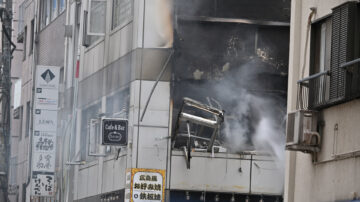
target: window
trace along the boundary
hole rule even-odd
[[[19,142],[22,138],[22,131],[23,125],[22,127],[23,123],[23,106],[19,107],[19,117],[20,121],[19,126]]]
[[[309,100],[310,98],[309,106],[313,108],[324,104],[328,102],[329,98],[329,89],[330,73],[329,75],[331,56],[331,45],[332,23],[332,16],[323,19],[317,22],[312,24],[311,31],[311,43],[310,56],[311,60],[310,65],[310,74],[313,75],[317,74],[319,76],[307,82],[309,86]]]
[[[331,17],[329,17],[319,22],[312,25],[312,38],[313,36],[312,47],[313,63],[311,66],[311,73],[313,74],[325,71],[330,69],[330,67],[331,35],[332,27],[331,28],[332,22]]]
[[[310,55],[310,76],[298,82],[298,109],[308,109],[315,110],[341,103],[360,97],[360,42],[359,30],[360,10],[359,2],[347,2],[335,8],[330,16],[317,22],[312,25]]]
[[[9,184],[12,185],[16,185],[17,183],[17,156],[13,157],[11,157],[10,162],[10,175]]]
[[[105,28],[106,10],[106,0],[92,0],[90,1],[89,12],[88,28],[87,32],[88,35],[103,36],[105,32]]]
[[[24,2],[19,6],[18,21],[18,35],[17,42],[19,43],[23,42],[24,26],[24,16],[25,2]]]
[[[90,150],[93,148],[89,148],[89,143],[93,143],[89,141],[90,129],[95,129],[96,132],[96,128],[92,128],[91,125],[91,121],[95,119],[99,118],[98,115],[101,110],[101,103],[96,103],[82,110],[81,121],[81,137],[80,135],[81,143],[81,150],[80,152],[81,160],[92,160],[95,158],[88,156],[89,152],[94,152]]]
[[[45,27],[52,21],[61,13],[65,10],[65,0],[42,0],[41,3],[41,29]]]
[[[43,28],[50,23],[50,5],[51,1],[49,0],[45,0],[41,1],[41,28]]]
[[[89,11],[84,11],[83,37],[82,45],[87,47],[89,46],[99,39],[100,39],[100,37],[105,35],[105,31],[106,9],[106,0],[90,0],[89,9]]]
[[[131,0],[113,0],[112,13],[112,29],[116,28],[117,27],[121,27],[125,25],[131,21],[133,16],[132,14],[133,10],[133,1]]]
[[[27,42],[27,27],[26,25],[24,29],[24,33],[23,48],[23,60],[27,59],[26,58],[26,54],[27,48],[26,50]]]
[[[30,102],[31,101],[27,102],[26,107],[26,125],[25,129],[26,129],[25,133],[25,137],[28,137],[30,132],[30,125],[31,111],[31,107]]]
[[[331,68],[330,91],[330,100],[333,102],[343,102],[360,96],[360,68],[359,63],[355,63],[352,65],[348,65],[344,68],[343,65],[360,57],[359,30],[360,29],[359,22],[360,5],[356,2],[347,2],[340,6],[333,9],[333,20],[332,27],[333,31],[331,53]]]
[[[30,45],[29,50],[29,54],[30,56],[33,52],[34,35],[34,30],[35,32],[34,27],[34,19],[32,20],[31,21],[30,40],[29,46]]]
[[[58,15],[58,1],[56,0],[51,0],[51,20],[54,20]]]
[[[59,0],[59,13],[62,13],[65,9],[65,0]]]

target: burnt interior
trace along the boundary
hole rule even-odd
[[[249,94],[258,95],[264,98],[268,97],[277,102],[278,110],[286,110],[286,101],[288,62],[289,26],[268,26],[253,24],[246,24],[223,22],[210,22],[194,20],[183,20],[180,16],[207,16],[256,19],[257,20],[273,20],[288,21],[288,13],[289,1],[266,1],[274,3],[265,11],[259,1],[213,1],[206,3],[202,1],[176,0],[175,5],[175,16],[174,48],[174,54],[172,62],[172,75],[171,96],[174,104],[173,113],[173,123],[177,123],[184,96],[225,111],[225,123],[231,128],[234,122],[240,122],[249,128],[247,142],[250,150],[252,145],[251,138],[254,126],[259,118],[256,107],[250,106],[246,117],[237,117],[233,107],[239,105],[239,99],[222,96],[221,85],[225,88],[229,87],[235,97],[245,91]],[[194,124],[191,124],[191,132],[202,137],[211,137],[212,129]],[[215,144],[226,146],[226,134],[220,131]],[[197,148],[206,148],[206,141],[192,140],[192,145]],[[176,141],[175,148],[180,148],[186,144],[186,140],[179,136]],[[208,116],[199,111],[192,109],[189,113],[201,116]],[[179,125],[180,133],[186,133],[186,125]],[[244,12],[234,12],[239,8]],[[173,134],[175,129],[175,124],[173,124]],[[258,12],[252,13],[255,8]],[[273,117],[279,119],[281,117]]]

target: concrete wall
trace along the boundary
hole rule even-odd
[[[22,194],[23,190],[23,184],[28,182],[29,176],[30,138],[31,135],[25,136],[26,133],[30,134],[32,129],[31,120],[30,121],[30,129],[27,132],[26,123],[27,119],[26,115],[28,102],[32,102],[33,91],[32,90],[34,69],[37,64],[56,66],[63,66],[64,56],[64,23],[65,17],[64,12],[55,19],[46,27],[42,29],[38,36],[38,42],[33,44],[34,48],[35,49],[31,50],[31,21],[35,18],[36,6],[39,1],[33,0],[15,0],[13,3],[14,22],[13,20],[13,41],[16,44],[17,48],[13,55],[12,66],[12,76],[22,78],[21,106],[23,107],[23,117],[22,126],[20,126],[21,120],[11,119],[12,129],[11,133],[15,138],[12,139],[12,157],[17,157],[17,185],[19,186],[18,199],[20,201],[25,201],[25,200]],[[24,24],[27,28],[26,43],[26,52],[24,52],[24,43],[17,43],[19,12],[19,6],[24,2]],[[16,197],[12,197],[12,201],[16,201]],[[30,119],[33,116],[30,113]],[[32,106],[30,103],[30,111]]]
[[[170,185],[170,189],[181,190],[202,191],[235,193],[250,194],[257,194],[282,195],[283,191],[283,185],[281,179],[283,174],[269,156],[244,155],[232,154],[216,154],[213,156],[209,153],[200,153],[194,152],[191,160],[190,169],[186,168],[183,152],[173,150],[171,160],[171,168],[169,177]]]
[[[360,118],[359,114],[360,106],[359,100],[354,100],[343,104],[330,107],[321,111],[322,120],[325,122],[324,132],[322,138],[321,151],[317,154],[318,159],[318,163],[312,163],[311,155],[300,152],[293,152],[287,151],[285,186],[285,201],[332,201],[351,200],[356,194],[360,192],[359,182],[359,173],[356,171],[359,165],[359,158],[353,157],[337,158],[342,154],[353,154],[360,149],[359,145],[360,137],[358,134],[360,128],[358,122]],[[331,9],[347,1],[344,0],[311,0],[309,1],[292,1],[290,44],[289,67],[288,102],[288,112],[296,111],[296,83],[301,77],[302,68],[305,67],[305,78],[309,73],[309,44],[306,46],[307,21],[311,7],[317,7],[317,12],[315,16],[312,20],[318,19],[326,15],[331,14]]]
[[[88,198],[96,198],[99,194],[109,193],[113,191],[125,189],[125,170],[129,168],[167,169],[167,180],[166,189],[204,190],[204,186],[208,186],[207,191],[247,193],[262,194],[281,195],[282,191],[281,174],[277,171],[276,166],[270,159],[265,157],[254,160],[244,159],[238,155],[230,157],[223,155],[219,158],[212,159],[208,157],[209,153],[192,159],[193,170],[186,170],[184,157],[180,151],[172,155],[169,137],[171,125],[170,65],[155,89],[148,106],[143,120],[141,122],[140,117],[145,109],[145,105],[157,77],[169,55],[168,37],[168,27],[172,25],[163,26],[168,22],[159,21],[158,10],[163,7],[164,0],[149,1],[143,0],[134,0],[134,19],[125,26],[111,30],[111,1],[107,1],[106,31],[104,35],[88,47],[80,46],[80,60],[79,99],[76,104],[77,110],[76,123],[76,150],[74,154],[84,153],[85,155],[73,155],[69,159],[85,161],[84,165],[70,167],[75,171],[70,177],[71,183],[74,183],[74,189],[69,190],[73,196],[73,200],[84,201]],[[104,157],[88,157],[86,151],[88,139],[86,126],[90,119],[98,118],[98,114],[105,113],[109,118],[113,114],[107,114],[110,107],[106,100],[113,96],[123,99],[126,95],[121,94],[122,90],[128,94],[129,103],[123,116],[129,120],[128,146],[121,149],[120,158],[116,160],[117,152],[116,147],[112,147],[110,152]],[[87,9],[87,1],[82,0],[82,12]],[[234,177],[237,173],[240,165],[243,173],[238,176]],[[100,148],[99,152],[104,152],[105,148]],[[94,110],[87,115],[88,109]],[[216,176],[217,172],[226,173]],[[204,168],[209,168],[207,172],[203,172]],[[197,179],[192,176],[202,175]]]

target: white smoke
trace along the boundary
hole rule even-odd
[[[249,150],[259,151],[268,153],[273,156],[279,170],[284,171],[285,153],[285,128],[284,121],[286,105],[286,100],[266,90],[266,86],[259,79],[258,75],[264,73],[263,69],[256,64],[250,63],[238,69],[238,71],[232,71],[220,81],[216,83],[214,88],[215,96],[222,103],[224,103],[225,111],[225,116],[224,127],[221,133],[225,137],[227,146],[232,152],[239,152]]]

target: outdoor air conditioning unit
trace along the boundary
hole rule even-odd
[[[318,120],[317,119],[318,113],[315,111],[301,110],[297,110],[299,111],[293,112],[288,114],[287,120],[286,141],[286,149],[291,150],[301,151],[308,152],[318,152],[320,149],[320,143],[321,139],[320,135],[317,131]]]

